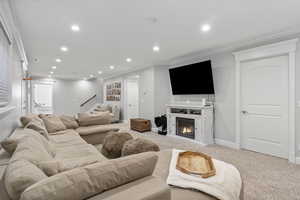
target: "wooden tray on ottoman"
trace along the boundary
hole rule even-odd
[[[131,129],[136,131],[143,132],[150,131],[151,129],[151,124],[150,120],[143,119],[137,118],[135,119],[130,119],[130,125]]]
[[[202,178],[207,178],[215,175],[216,171],[213,163],[211,157],[202,153],[198,152],[194,152],[186,151],[187,152],[183,152],[179,153],[176,168],[182,172],[184,173],[191,174],[201,175]]]

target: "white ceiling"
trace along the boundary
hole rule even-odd
[[[12,0],[16,16],[29,61],[30,72],[34,75],[48,75],[52,65],[56,65],[55,76],[70,78],[82,78],[91,74],[97,75],[98,70],[103,71],[103,77],[164,62],[180,55],[203,50],[247,39],[281,31],[299,25],[300,11],[300,0],[200,0],[119,0]],[[211,31],[207,33],[201,33],[201,26],[204,22],[212,25]],[[78,34],[71,31],[70,26],[75,23],[80,26],[81,30]],[[160,47],[160,53],[154,53],[151,48],[157,43]],[[62,45],[69,46],[69,52],[64,53],[59,50]],[[59,64],[55,63],[55,58],[60,58],[64,61]],[[133,58],[132,63],[126,63],[126,57]],[[115,70],[109,70],[110,65],[116,66]],[[34,58],[38,58],[38,62],[34,63]],[[153,22],[155,17],[157,22]]]

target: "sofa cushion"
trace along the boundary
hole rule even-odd
[[[85,144],[72,145],[64,147],[56,148],[56,154],[54,158],[59,160],[62,159],[67,159],[84,157],[92,155],[101,156],[102,156],[100,152],[93,146],[85,143]]]
[[[1,140],[1,145],[4,150],[11,155],[12,155],[16,148],[19,140],[16,138],[8,138],[4,139],[2,142]]]
[[[49,134],[43,122],[44,121],[38,118],[32,120],[24,127],[30,129],[31,129],[36,131],[42,135],[47,139],[49,139]]]
[[[60,118],[63,123],[66,127],[68,129],[75,129],[79,127],[79,125],[75,118],[76,117],[64,115],[61,115]]]
[[[64,131],[60,131],[60,134],[50,135],[49,137],[52,144],[57,148],[61,147],[65,147],[75,145],[86,144],[86,142],[81,138],[77,132],[72,129],[68,129]]]
[[[66,130],[67,129],[66,127],[59,117],[55,115],[40,115],[40,116],[44,123],[48,132],[50,133],[54,133],[58,131]]]
[[[35,164],[38,164],[39,162],[53,159],[53,154],[52,156],[51,150],[48,149],[42,141],[33,136],[26,136],[20,140],[14,153],[10,161],[14,161],[23,159],[31,162]]]
[[[76,168],[81,167],[98,162],[104,161],[108,160],[103,156],[97,155],[91,155],[87,156],[76,158],[63,159],[59,160],[56,159],[48,161],[45,161],[38,164],[39,168],[41,168],[44,172],[46,174],[49,176],[55,175],[55,174],[66,171]]]
[[[151,176],[147,176],[147,177],[140,179],[115,188],[104,192],[104,193],[96,195],[96,196],[89,198],[89,200],[101,200],[105,199],[114,200],[149,200],[171,200],[171,194],[169,186],[165,183],[165,181],[155,177]],[[189,200],[191,199],[185,198],[181,198],[181,200]],[[200,199],[203,200],[205,199]]]
[[[20,121],[24,128],[31,120],[35,119],[39,119],[39,116],[36,114],[31,114],[33,113],[29,114],[28,114],[24,116],[20,117]]]
[[[112,117],[109,112],[98,112],[94,113],[79,113],[78,116],[79,125],[82,126],[100,125],[110,124],[112,120]]]
[[[18,200],[20,197],[23,191],[30,186],[42,180],[47,178],[47,177],[39,168],[29,161],[22,159],[20,160],[16,160],[10,163],[7,167],[5,171],[4,178],[4,182],[6,190],[8,194],[12,200]]]
[[[116,132],[118,133],[111,132],[113,133],[109,133],[104,139],[103,145],[101,150],[102,154],[108,158],[116,158],[121,157],[122,149],[125,142],[134,138],[128,133],[124,132]]]
[[[86,135],[97,134],[106,133],[111,131],[115,131],[115,132],[119,131],[119,128],[115,127],[110,124],[106,124],[108,125],[99,125],[87,126],[83,126],[76,129],[76,133],[77,132],[81,135]]]
[[[38,200],[42,199],[61,200],[69,199],[76,200],[85,199],[102,192],[130,182],[151,175],[157,161],[157,157],[154,153],[146,152],[148,153],[139,154],[113,160],[97,163],[83,167],[78,168],[54,175],[35,184],[28,188],[22,193],[21,200]]]

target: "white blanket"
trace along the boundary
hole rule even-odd
[[[218,160],[213,159],[213,162],[216,169],[216,175],[205,179],[200,176],[194,175],[189,175],[182,172],[176,169],[177,158],[179,153],[184,151],[173,149],[171,161],[169,171],[169,175],[167,179],[167,184],[184,188],[189,188],[198,190],[204,192],[213,196],[221,200],[238,200],[240,194],[242,183],[239,171],[232,165]]]

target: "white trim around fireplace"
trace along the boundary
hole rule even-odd
[[[213,106],[206,106],[191,104],[171,104],[167,105],[167,115],[168,123],[167,121],[168,131],[168,136],[172,136],[185,139],[196,142],[203,145],[214,144],[213,129]],[[194,119],[195,121],[195,140],[182,137],[176,135],[176,117],[178,117],[190,119]],[[178,113],[172,112],[172,109],[184,109],[188,112],[186,113]],[[190,112],[193,111],[200,111],[200,114],[195,114]]]
[[[288,160],[292,163],[296,163],[295,148],[296,148],[295,137],[295,62],[296,58],[295,54],[296,50],[296,45],[299,39],[294,39],[285,41],[269,45],[267,45],[247,50],[237,52],[233,53],[235,57],[236,63],[236,132],[236,147],[239,149],[241,145],[240,143],[241,137],[241,133],[240,128],[241,130],[240,119],[241,115],[240,88],[241,80],[240,73],[241,75],[240,68],[241,62],[268,57],[283,55],[288,55],[289,59],[289,97],[288,95],[289,101],[289,112],[288,117],[289,115],[288,130],[289,151]]]

